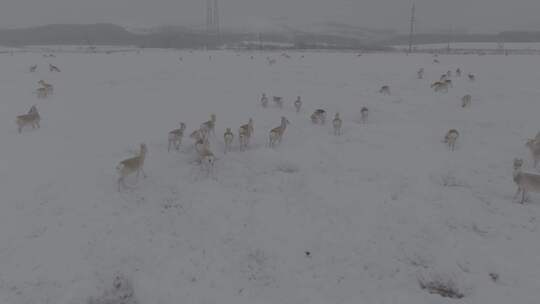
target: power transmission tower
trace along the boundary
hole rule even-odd
[[[219,32],[219,20],[218,1],[216,0],[206,0],[206,27],[207,33],[212,34],[220,33]]]
[[[411,53],[412,51],[413,40],[414,26],[416,21],[415,16],[415,4],[413,1],[411,12],[410,23],[409,42],[409,46],[408,53]]]

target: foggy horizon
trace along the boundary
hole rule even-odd
[[[97,0],[93,1],[73,0],[4,0],[3,8],[0,12],[0,28],[18,28],[54,24],[78,24],[111,23],[131,28],[148,28],[160,26],[203,26],[205,21],[205,0],[157,0],[153,1],[135,0]],[[219,0],[220,23],[223,29],[253,29],[262,30],[277,29],[284,25],[300,27],[330,22],[342,23],[354,26],[403,32],[408,31],[411,1],[389,0],[367,0],[355,2],[351,0],[277,0],[273,1],[253,0]],[[417,9],[417,32],[445,31],[451,29],[472,32],[492,32],[508,30],[540,30],[540,23],[535,16],[540,9],[540,2],[531,0],[516,0],[511,3],[503,0],[450,1],[436,0],[415,1]]]

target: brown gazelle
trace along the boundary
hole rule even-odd
[[[239,128],[239,137],[240,149],[243,150],[247,148],[249,144],[254,131],[253,123],[253,119],[251,118],[250,118],[247,124],[243,125]]]
[[[451,150],[454,151],[456,142],[459,136],[459,132],[455,129],[450,129],[446,134],[444,138],[444,143],[446,143]]]
[[[277,143],[281,143],[282,138],[287,126],[290,122],[288,121],[286,117],[281,117],[281,122],[280,126],[274,128],[270,131],[269,136],[269,141],[268,146],[272,148],[273,146],[274,148]]]
[[[186,127],[185,123],[181,122],[179,123],[180,127],[169,132],[168,137],[168,151],[170,151],[171,147],[173,147],[178,151],[180,147],[184,133]]]
[[[520,193],[522,194],[520,202],[522,204],[526,201],[527,197],[526,196],[528,191],[540,192],[540,175],[531,173],[522,172],[523,160],[515,158],[514,161],[514,165],[513,180],[518,187],[515,195],[514,196],[514,200]]]
[[[294,106],[296,110],[296,113],[299,113],[302,106],[302,103],[301,98],[299,95],[296,100],[294,102]]]
[[[230,151],[234,137],[234,135],[231,130],[231,128],[226,128],[226,130],[224,134],[225,154],[226,153],[229,151]]]
[[[16,119],[16,123],[18,127],[18,133],[21,133],[23,127],[29,125],[34,129],[36,128],[40,128],[40,127],[39,123],[41,118],[36,106],[34,105],[33,105],[27,114],[19,115]]]
[[[131,174],[136,173],[136,181],[140,173],[142,173],[144,178],[146,178],[146,174],[143,170],[144,163],[147,152],[147,147],[144,143],[140,143],[140,150],[138,155],[124,160],[120,162],[116,168],[119,175],[118,182],[118,190],[120,191],[122,186],[126,188],[125,178]]]
[[[335,117],[332,122],[334,131],[334,135],[338,136],[341,135],[342,120],[340,117],[340,116],[339,112],[335,114]]]

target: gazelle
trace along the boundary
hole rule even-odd
[[[266,93],[263,93],[260,101],[263,108],[266,108],[268,105],[268,97],[264,94]]]
[[[60,72],[60,69],[58,67],[51,64],[49,64],[49,68],[50,72]]]
[[[461,72],[460,68],[457,68],[455,74],[456,72],[456,76],[458,77],[461,77]]]
[[[531,173],[522,172],[523,160],[516,158],[513,165],[514,166],[513,181],[517,184],[518,188],[514,196],[514,200],[521,192],[522,195],[520,203],[524,203],[526,199],[526,195],[528,191],[540,192],[540,175]]]
[[[424,68],[420,68],[417,72],[417,78],[419,79],[423,79],[424,73]]]
[[[16,119],[16,123],[18,127],[18,133],[21,133],[24,126],[28,125],[32,126],[32,129],[39,128],[40,128],[39,121],[40,123],[40,116],[36,106],[34,105],[33,105],[27,114],[19,115]]]
[[[315,124],[325,124],[326,118],[326,111],[322,109],[318,109],[314,111],[314,112],[310,117],[312,122]]]
[[[366,122],[367,124],[368,114],[369,111],[367,107],[362,107],[361,110],[361,123],[365,124]]]
[[[273,96],[273,101],[280,109],[283,108],[283,97],[275,96]]]
[[[47,92],[47,94],[49,94],[53,92],[54,88],[52,84],[47,83],[43,80],[39,80],[41,81],[38,81],[38,84],[42,86],[42,88],[44,88]]]
[[[201,129],[205,129],[209,134],[211,132],[214,136],[215,134],[215,130],[216,116],[215,114],[211,114],[211,118],[209,121],[205,122],[201,125]]]
[[[189,137],[194,140],[195,140],[195,144],[200,141],[203,140],[205,140],[206,141],[208,136],[207,131],[206,129],[199,129],[192,132]]]
[[[472,96],[470,94],[466,94],[468,95],[463,96],[461,100],[462,100],[462,108],[465,108],[470,106],[471,104]]]
[[[136,181],[140,173],[142,173],[144,178],[146,178],[146,174],[143,170],[144,163],[147,152],[147,148],[145,144],[141,142],[140,146],[140,150],[138,155],[124,160],[119,163],[116,169],[119,175],[118,181],[118,191],[120,191],[122,186],[126,188],[125,178],[131,174],[136,173]]]
[[[224,134],[225,152],[226,153],[230,150],[234,137],[234,135],[231,130],[231,128],[226,128],[226,130]]]
[[[447,78],[448,78],[452,77],[452,73],[449,69],[446,74]]]
[[[180,128],[170,131],[168,135],[168,151],[170,151],[171,147],[174,146],[175,150],[179,150],[182,140],[186,126],[186,124],[182,122],[180,122]]]
[[[459,132],[457,130],[453,129],[450,129],[446,134],[444,138],[444,143],[446,143],[451,150],[454,151],[455,149],[455,144],[459,136]]]
[[[253,120],[254,119],[250,118],[248,124],[242,125],[239,129],[239,135],[240,149],[242,150],[248,147],[252,134],[253,136],[254,129],[253,124]]]
[[[294,106],[296,110],[296,113],[299,113],[302,106],[302,103],[301,98],[299,95],[296,100],[294,102]]]
[[[36,64],[37,65],[32,65],[29,69],[29,71],[33,73],[34,72],[36,72],[38,65]]]
[[[334,135],[338,136],[341,135],[342,120],[340,117],[340,116],[339,112],[335,114],[335,117],[332,122],[334,131]]]
[[[49,94],[50,91],[46,88],[45,87],[41,87],[41,88],[36,89],[35,94],[36,94],[38,98],[47,98]]]
[[[380,88],[379,93],[387,95],[390,95],[390,87],[387,85],[385,85]]]
[[[534,167],[536,168],[538,163],[540,160],[540,141],[539,141],[535,139],[529,139],[526,144],[526,145],[529,149],[534,162]]]
[[[473,74],[468,74],[468,77],[469,81],[474,82],[475,80],[475,75]]]
[[[198,154],[200,163],[202,167],[206,170],[208,174],[212,174],[214,165],[215,160],[215,156],[211,150],[210,149],[209,143],[207,139],[200,139],[196,144],[196,150]]]
[[[287,124],[290,124],[286,117],[281,117],[281,122],[280,126],[274,128],[270,131],[269,136],[269,141],[268,146],[272,148],[275,147],[276,143],[281,143],[282,138],[284,133],[286,129]]]

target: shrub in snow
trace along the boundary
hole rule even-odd
[[[121,274],[117,274],[114,279],[113,286],[104,292],[100,297],[96,298],[91,297],[86,304],[136,304],[138,303],[135,297],[134,291],[132,285],[128,279]]]
[[[421,288],[427,291],[432,294],[437,294],[445,298],[460,299],[464,297],[464,293],[459,289],[457,284],[455,278],[450,276],[438,275],[432,275],[429,279],[422,276],[418,276],[418,282]]]

